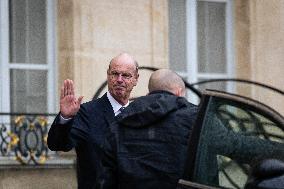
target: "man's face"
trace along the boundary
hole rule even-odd
[[[134,86],[136,86],[138,78],[138,74],[136,70],[136,67],[133,61],[133,60],[128,57],[123,56],[113,60],[107,72],[107,76],[108,86],[109,91],[114,98],[121,104],[126,104],[129,98],[131,92]]]

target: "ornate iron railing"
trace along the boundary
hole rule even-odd
[[[49,151],[47,145],[47,138],[48,130],[50,122],[55,118],[55,114],[50,114],[14,113],[0,113],[0,152],[2,157],[6,157],[17,161],[21,164],[25,165],[30,164],[44,164],[49,156]]]

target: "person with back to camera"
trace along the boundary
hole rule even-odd
[[[57,151],[69,151],[73,148],[75,148],[77,157],[77,171],[78,189],[85,189],[94,188],[97,176],[100,170],[102,149],[101,149],[106,133],[109,129],[109,124],[113,121],[115,116],[121,112],[119,108],[128,106],[130,94],[134,86],[136,86],[139,77],[138,70],[138,64],[128,53],[123,53],[111,59],[107,73],[108,92],[100,98],[80,105],[83,97],[75,98],[74,85],[73,81],[68,79],[64,81],[64,85],[61,89],[60,102],[60,112],[55,119],[49,131],[47,143],[50,150]]]
[[[197,113],[197,107],[189,102],[184,98],[185,94],[185,85],[181,78],[173,71],[166,69],[161,69],[152,73],[149,82],[149,94],[145,96],[137,98],[119,115],[115,118],[115,122],[111,126],[111,132],[107,138],[104,147],[104,152],[103,165],[104,171],[97,183],[97,188],[105,189],[107,188],[140,189],[155,189],[160,188],[167,189],[176,188],[178,179],[182,177],[186,156],[188,139]]]

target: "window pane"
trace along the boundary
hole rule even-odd
[[[11,70],[10,74],[11,84],[11,112],[15,112],[36,113],[43,113],[47,112],[47,71],[31,70]]]
[[[198,27],[198,72],[207,73],[226,73],[226,47],[225,42],[226,44],[225,37],[225,16],[226,4],[224,3],[199,1],[197,6],[198,6],[197,13],[198,11],[198,21],[197,19]]]
[[[198,85],[198,89],[202,90],[209,89],[222,91],[226,91],[226,86],[227,86],[226,82],[211,82],[209,83],[205,83]],[[203,81],[208,79],[198,79],[198,82],[202,82]]]
[[[186,71],[186,37],[185,39],[186,33],[186,17],[185,0],[169,0],[169,52],[170,68],[174,70],[179,72],[183,72]]]
[[[46,0],[20,0],[22,1],[15,0],[11,0],[9,5],[10,13],[10,21],[9,19],[10,27],[10,63],[27,63],[42,64],[46,64],[46,16]]]
[[[203,115],[202,123],[198,123],[198,126],[202,126],[195,165],[194,182],[231,188],[243,188],[251,168],[254,164],[260,160],[268,158],[277,158],[284,159],[284,145],[283,118],[275,119],[275,112],[269,111],[258,103],[253,106],[249,106],[251,102],[247,99],[243,99],[243,102],[233,100],[237,97],[233,96],[232,98],[224,99],[221,97],[211,97],[209,100]]]

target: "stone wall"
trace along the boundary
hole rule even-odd
[[[66,168],[56,168],[51,169],[47,168],[46,169],[42,168],[33,168],[35,169],[27,168],[20,168],[7,169],[0,169],[0,189],[77,189],[76,173],[74,169]]]
[[[168,12],[167,1],[163,0],[139,0],[135,1],[131,0],[84,0],[80,1],[74,0],[63,0],[58,2],[58,54],[59,76],[59,86],[61,86],[64,79],[68,77],[74,80],[78,94],[85,96],[84,100],[86,101],[90,99],[98,88],[106,79],[106,72],[110,60],[115,56],[122,52],[127,52],[133,55],[138,62],[140,66],[168,67]],[[134,96],[146,94],[149,72],[142,72],[137,86],[134,90]]]
[[[237,0],[235,3],[235,10],[236,56],[235,54],[236,59],[237,77],[249,79],[271,85],[283,90],[284,90],[284,76],[283,78],[284,70],[284,55],[283,51],[284,47],[284,28],[283,24],[284,20],[284,1],[280,0],[273,0],[269,1],[265,0],[252,0],[248,1],[244,0]],[[250,91],[253,97],[269,105],[284,114],[284,104],[283,95],[278,95],[258,88],[254,88]]]

